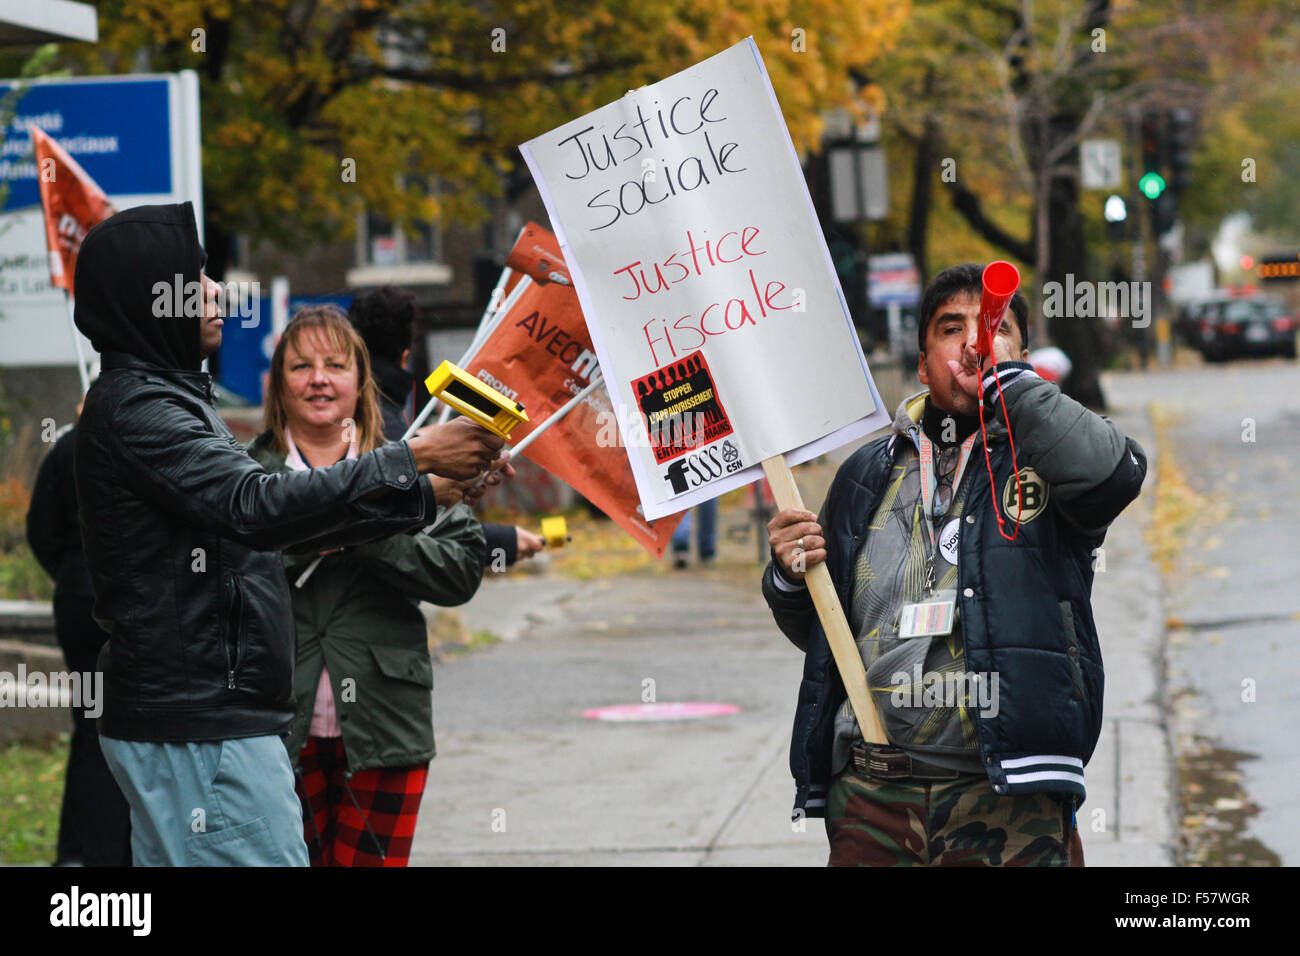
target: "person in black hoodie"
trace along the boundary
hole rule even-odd
[[[387,537],[433,521],[437,502],[425,472],[462,480],[503,464],[501,439],[471,423],[457,420],[328,468],[271,476],[246,454],[213,408],[212,384],[200,363],[221,344],[220,287],[202,274],[204,256],[190,203],[131,208],[94,227],[83,241],[75,273],[75,322],[102,355],[102,374],[88,393],[77,432],[76,481],[84,553],[95,593],[94,616],[110,637],[100,657],[105,697],[99,727],[104,755],[130,805],[135,865],[307,865],[300,807],[286,751],[279,738],[293,722],[293,618],[279,551],[314,552]]]
[[[378,389],[385,437],[390,441],[400,440],[409,425],[405,404],[412,394],[414,378],[406,369],[415,319],[415,300],[409,292],[386,286],[362,293],[354,298],[348,313],[348,319],[361,335],[370,353],[373,378]],[[531,558],[545,546],[543,537],[518,526],[483,522],[482,526],[487,542],[485,565],[496,568],[513,565],[519,558]],[[473,504],[476,499],[471,489],[467,489],[466,504]]]
[[[26,534],[34,555],[55,583],[53,606],[57,639],[71,673],[94,673],[98,655],[108,636],[92,619],[93,593],[82,550],[74,478],[75,430],[71,427],[61,433],[40,467],[26,518]],[[59,824],[55,865],[126,866],[131,864],[129,808],[103,757],[92,711],[75,705],[72,709],[73,724]]]

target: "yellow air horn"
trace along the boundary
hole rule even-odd
[[[449,361],[444,361],[425,379],[425,386],[430,393],[501,438],[508,440],[511,432],[518,423],[529,421],[522,405],[467,373]]]

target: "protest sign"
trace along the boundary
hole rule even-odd
[[[789,467],[888,424],[890,420],[873,383],[769,78],[751,38],[728,50],[534,139],[520,147],[547,207],[612,397],[645,516],[658,519],[767,475],[781,509],[804,508]],[[863,663],[825,564],[815,564],[804,576],[865,741],[884,743],[888,739],[869,695]]]
[[[599,367],[574,289],[564,281],[552,280],[545,284],[529,283],[463,366],[465,370],[525,406],[529,420],[516,425],[510,436],[517,445],[546,422],[599,374]],[[660,558],[683,516],[674,515],[650,521],[642,515],[635,482],[604,387],[596,388],[525,450],[524,455],[577,490],[649,550]],[[554,237],[547,231],[531,224],[515,247],[520,255],[554,244]],[[546,272],[568,275],[564,261],[554,248],[546,265]]]
[[[709,59],[528,142],[520,147],[541,191],[604,371],[646,517],[665,516],[761,477],[761,461],[782,454],[793,465],[889,423],[870,376],[789,136],[756,46],[748,39]]]

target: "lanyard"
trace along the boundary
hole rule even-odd
[[[920,455],[920,476],[923,511],[926,519],[926,528],[931,544],[931,552],[927,563],[925,587],[927,593],[933,590],[938,543],[934,525],[933,503],[937,485],[937,477],[934,472],[933,443],[921,429],[918,435],[918,444]],[[953,496],[954,500],[978,433],[974,431],[962,444],[960,457],[952,481]]]

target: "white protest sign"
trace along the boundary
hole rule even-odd
[[[869,372],[768,75],[751,38],[719,54],[532,140],[520,147],[538,185],[572,276],[618,418],[645,515],[649,520],[671,514],[762,477],[761,460],[784,453],[793,466],[889,423]]]

